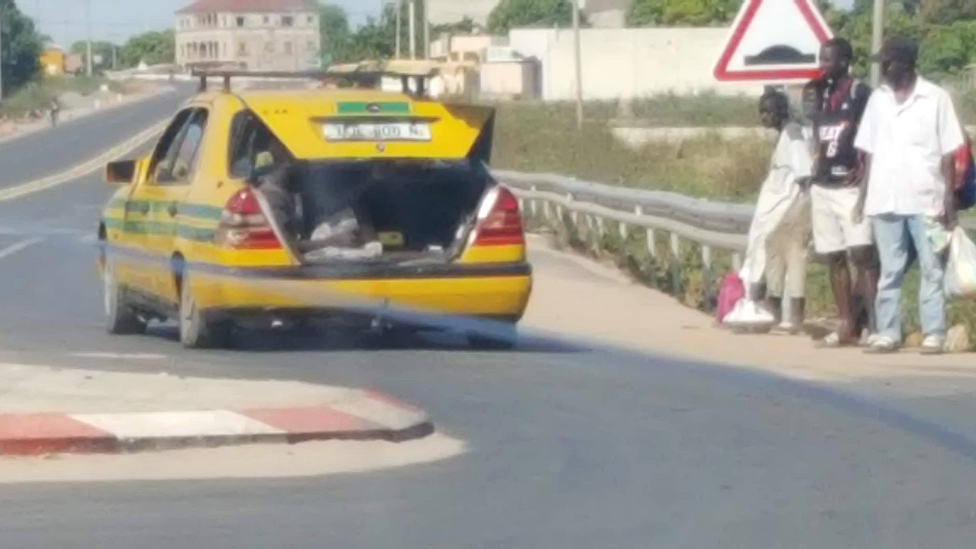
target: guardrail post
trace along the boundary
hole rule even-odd
[[[542,206],[544,219],[548,222],[551,221],[551,217],[552,217],[550,208],[550,204],[548,200],[544,199],[542,201]]]
[[[672,266],[671,270],[672,286],[673,295],[679,298],[681,291],[681,272],[680,241],[680,236],[676,233],[672,232],[670,235],[670,250],[672,257]]]
[[[578,226],[578,212],[574,209],[570,209],[570,218],[574,225],[574,228],[578,229],[577,224]],[[572,203],[574,199],[572,193],[567,193],[567,202]]]
[[[646,240],[646,248],[652,259],[657,259],[657,251],[655,230],[652,228],[645,228]],[[643,209],[641,205],[635,205],[635,216],[643,216]]]
[[[629,229],[628,224],[621,222],[618,223],[618,228],[621,240],[625,243],[628,237]]]
[[[703,271],[702,276],[704,296],[707,310],[710,310],[713,298],[712,263],[712,250],[710,246],[706,244],[702,244],[701,251],[703,266]]]
[[[530,202],[530,207],[532,216],[535,217],[537,216],[537,204],[538,200],[534,198]],[[532,184],[531,191],[534,195],[537,191],[537,186]]]

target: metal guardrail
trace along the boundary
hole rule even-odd
[[[605,221],[614,221],[619,224],[621,237],[625,239],[632,227],[647,230],[648,251],[656,256],[656,230],[670,234],[670,250],[673,255],[678,256],[682,238],[700,244],[703,263],[706,268],[711,268],[713,250],[726,250],[732,252],[733,264],[737,270],[747,244],[747,236],[754,209],[752,205],[725,203],[692,198],[672,192],[640,190],[589,182],[552,174],[527,174],[495,169],[492,174],[519,197],[524,212],[542,216],[547,219],[563,219],[563,212],[568,213],[575,224],[580,223],[580,215],[586,225],[603,229]]]

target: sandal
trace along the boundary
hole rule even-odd
[[[821,340],[816,342],[816,348],[839,348],[853,346],[855,342],[843,340],[838,332],[832,332]]]

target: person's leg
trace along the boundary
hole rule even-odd
[[[805,297],[805,287],[808,257],[807,238],[795,238],[792,243],[787,268],[787,283],[786,294],[790,300],[790,333],[796,334],[802,332],[805,315],[806,302]]]
[[[836,252],[827,256],[828,267],[831,286],[838,314],[839,326],[837,332],[843,344],[850,344],[856,341],[852,309],[852,286],[850,270],[846,252]]]
[[[866,314],[866,325],[857,325],[858,331],[866,327],[871,334],[877,333],[878,328],[875,310],[880,272],[877,252],[874,246],[860,246],[850,249],[850,255],[857,271],[857,280],[855,286],[862,297]]]
[[[767,286],[766,291],[766,299],[767,305],[775,320],[776,325],[782,321],[782,300],[784,293],[784,281],[787,272],[786,255],[784,248],[784,239],[781,231],[774,231],[767,241],[766,249],[767,255],[765,277]]]
[[[918,255],[920,271],[919,309],[920,319],[923,331],[926,336],[934,336],[944,341],[946,334],[946,321],[945,310],[946,302],[944,292],[944,268],[942,260],[935,252],[927,233],[927,220],[922,216],[914,216],[908,219],[908,227]]]
[[[902,342],[901,308],[902,288],[909,238],[906,217],[888,214],[871,218],[880,259],[880,275],[876,303],[876,315],[879,335],[896,342]]]

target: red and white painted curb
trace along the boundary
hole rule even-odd
[[[0,455],[39,455],[59,453],[113,453],[191,447],[206,447],[253,443],[294,443],[313,440],[338,439],[374,439],[398,441],[425,436],[433,431],[433,425],[425,412],[380,393],[366,392],[361,397],[319,406],[232,410],[215,410],[90,414],[34,414],[0,415]]]

